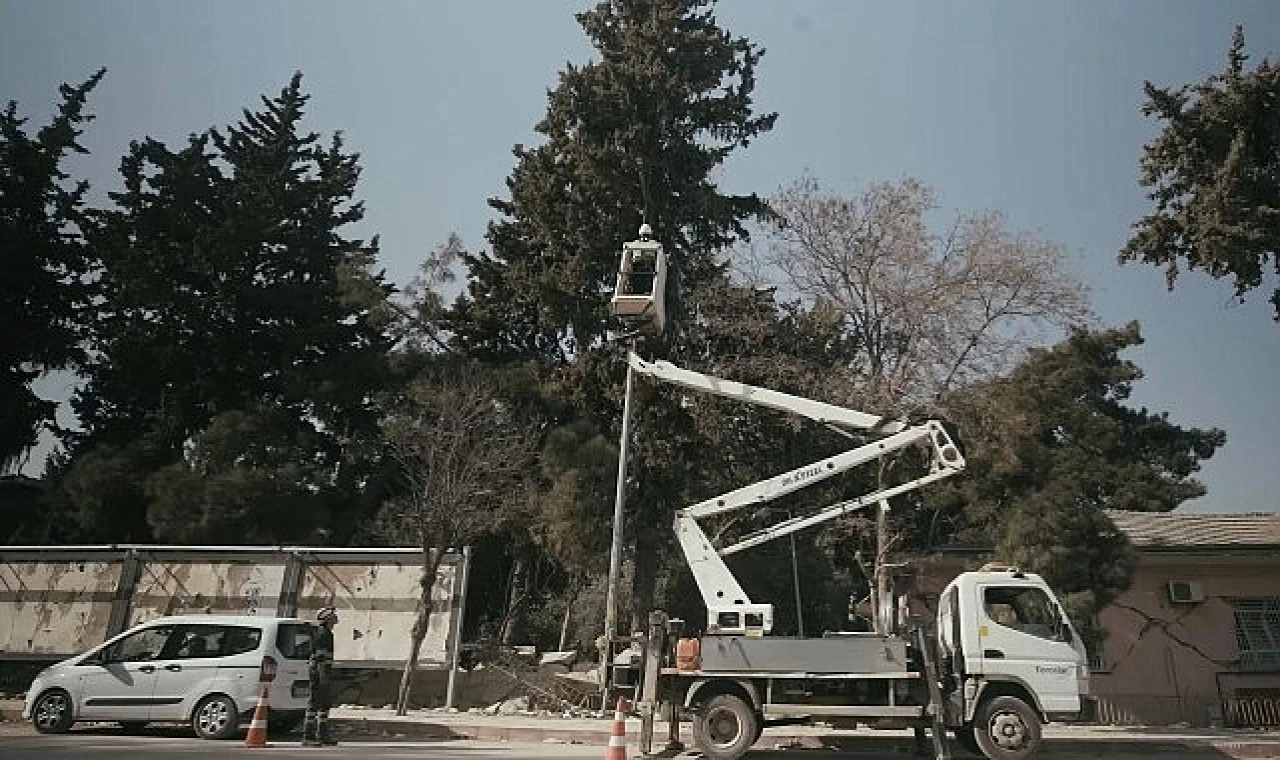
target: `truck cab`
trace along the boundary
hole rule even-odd
[[[962,573],[948,584],[939,598],[937,617],[937,639],[943,674],[954,685],[947,702],[948,724],[960,726],[956,738],[969,745],[971,739],[988,756],[1018,757],[1017,747],[1038,743],[1039,722],[1076,720],[1082,711],[1081,695],[1088,692],[1088,661],[1084,642],[1063,611],[1054,593],[1039,575],[1005,567]]]

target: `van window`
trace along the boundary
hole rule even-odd
[[[139,631],[116,642],[103,652],[102,662],[132,662],[153,660],[159,658],[174,629],[170,626],[156,626]]]
[[[250,652],[258,650],[262,636],[262,630],[255,627],[229,626],[224,628],[225,634],[221,653],[225,656]]]
[[[256,650],[261,640],[261,629],[245,626],[189,625],[181,628],[180,632],[171,639],[165,657],[173,659],[192,659],[235,655]]]
[[[287,659],[300,660],[309,660],[311,653],[313,627],[307,623],[282,623],[278,625],[276,645],[282,655]]]

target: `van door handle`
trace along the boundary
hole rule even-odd
[[[143,673],[152,673],[156,670],[155,666],[149,665],[144,665],[139,668],[139,671]]]
[[[1002,650],[994,649],[984,649],[983,654],[984,658],[997,659],[1002,659],[1006,656]]]
[[[169,664],[165,666],[165,670],[172,672],[177,672],[182,670],[181,666],[177,664]]]

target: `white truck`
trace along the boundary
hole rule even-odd
[[[651,612],[649,630],[640,639],[636,705],[642,716],[641,749],[647,753],[652,746],[654,719],[661,711],[668,716],[672,742],[677,744],[681,712],[691,713],[695,746],[710,760],[736,760],[755,744],[766,724],[818,721],[837,727],[916,728],[918,741],[930,730],[935,757],[948,758],[947,731],[966,749],[996,760],[1021,760],[1038,751],[1043,722],[1078,718],[1088,686],[1087,654],[1081,639],[1043,578],[1011,568],[990,567],[956,576],[939,596],[935,622],[903,630],[890,602],[879,611],[882,633],[831,632],[815,638],[773,636],[773,605],[753,602],[727,567],[722,557],[866,507],[888,508],[888,500],[964,470],[963,455],[940,421],[912,424],[683,369],[667,362],[649,362],[630,352],[627,371],[681,387],[797,414],[867,440],[853,449],[684,508],[676,513],[675,532],[708,611],[701,637],[681,637],[682,623],[659,611]],[[698,520],[761,504],[914,445],[927,452],[929,465],[920,475],[854,499],[781,521],[724,547],[713,546]],[[664,320],[665,254],[642,227],[640,241],[626,244],[612,310],[639,333],[661,331]],[[636,275],[649,275],[643,286],[635,287]]]

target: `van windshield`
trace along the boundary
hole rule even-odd
[[[307,623],[282,623],[278,626],[276,644],[280,652],[285,658],[293,660],[308,660],[311,654],[313,627]]]

